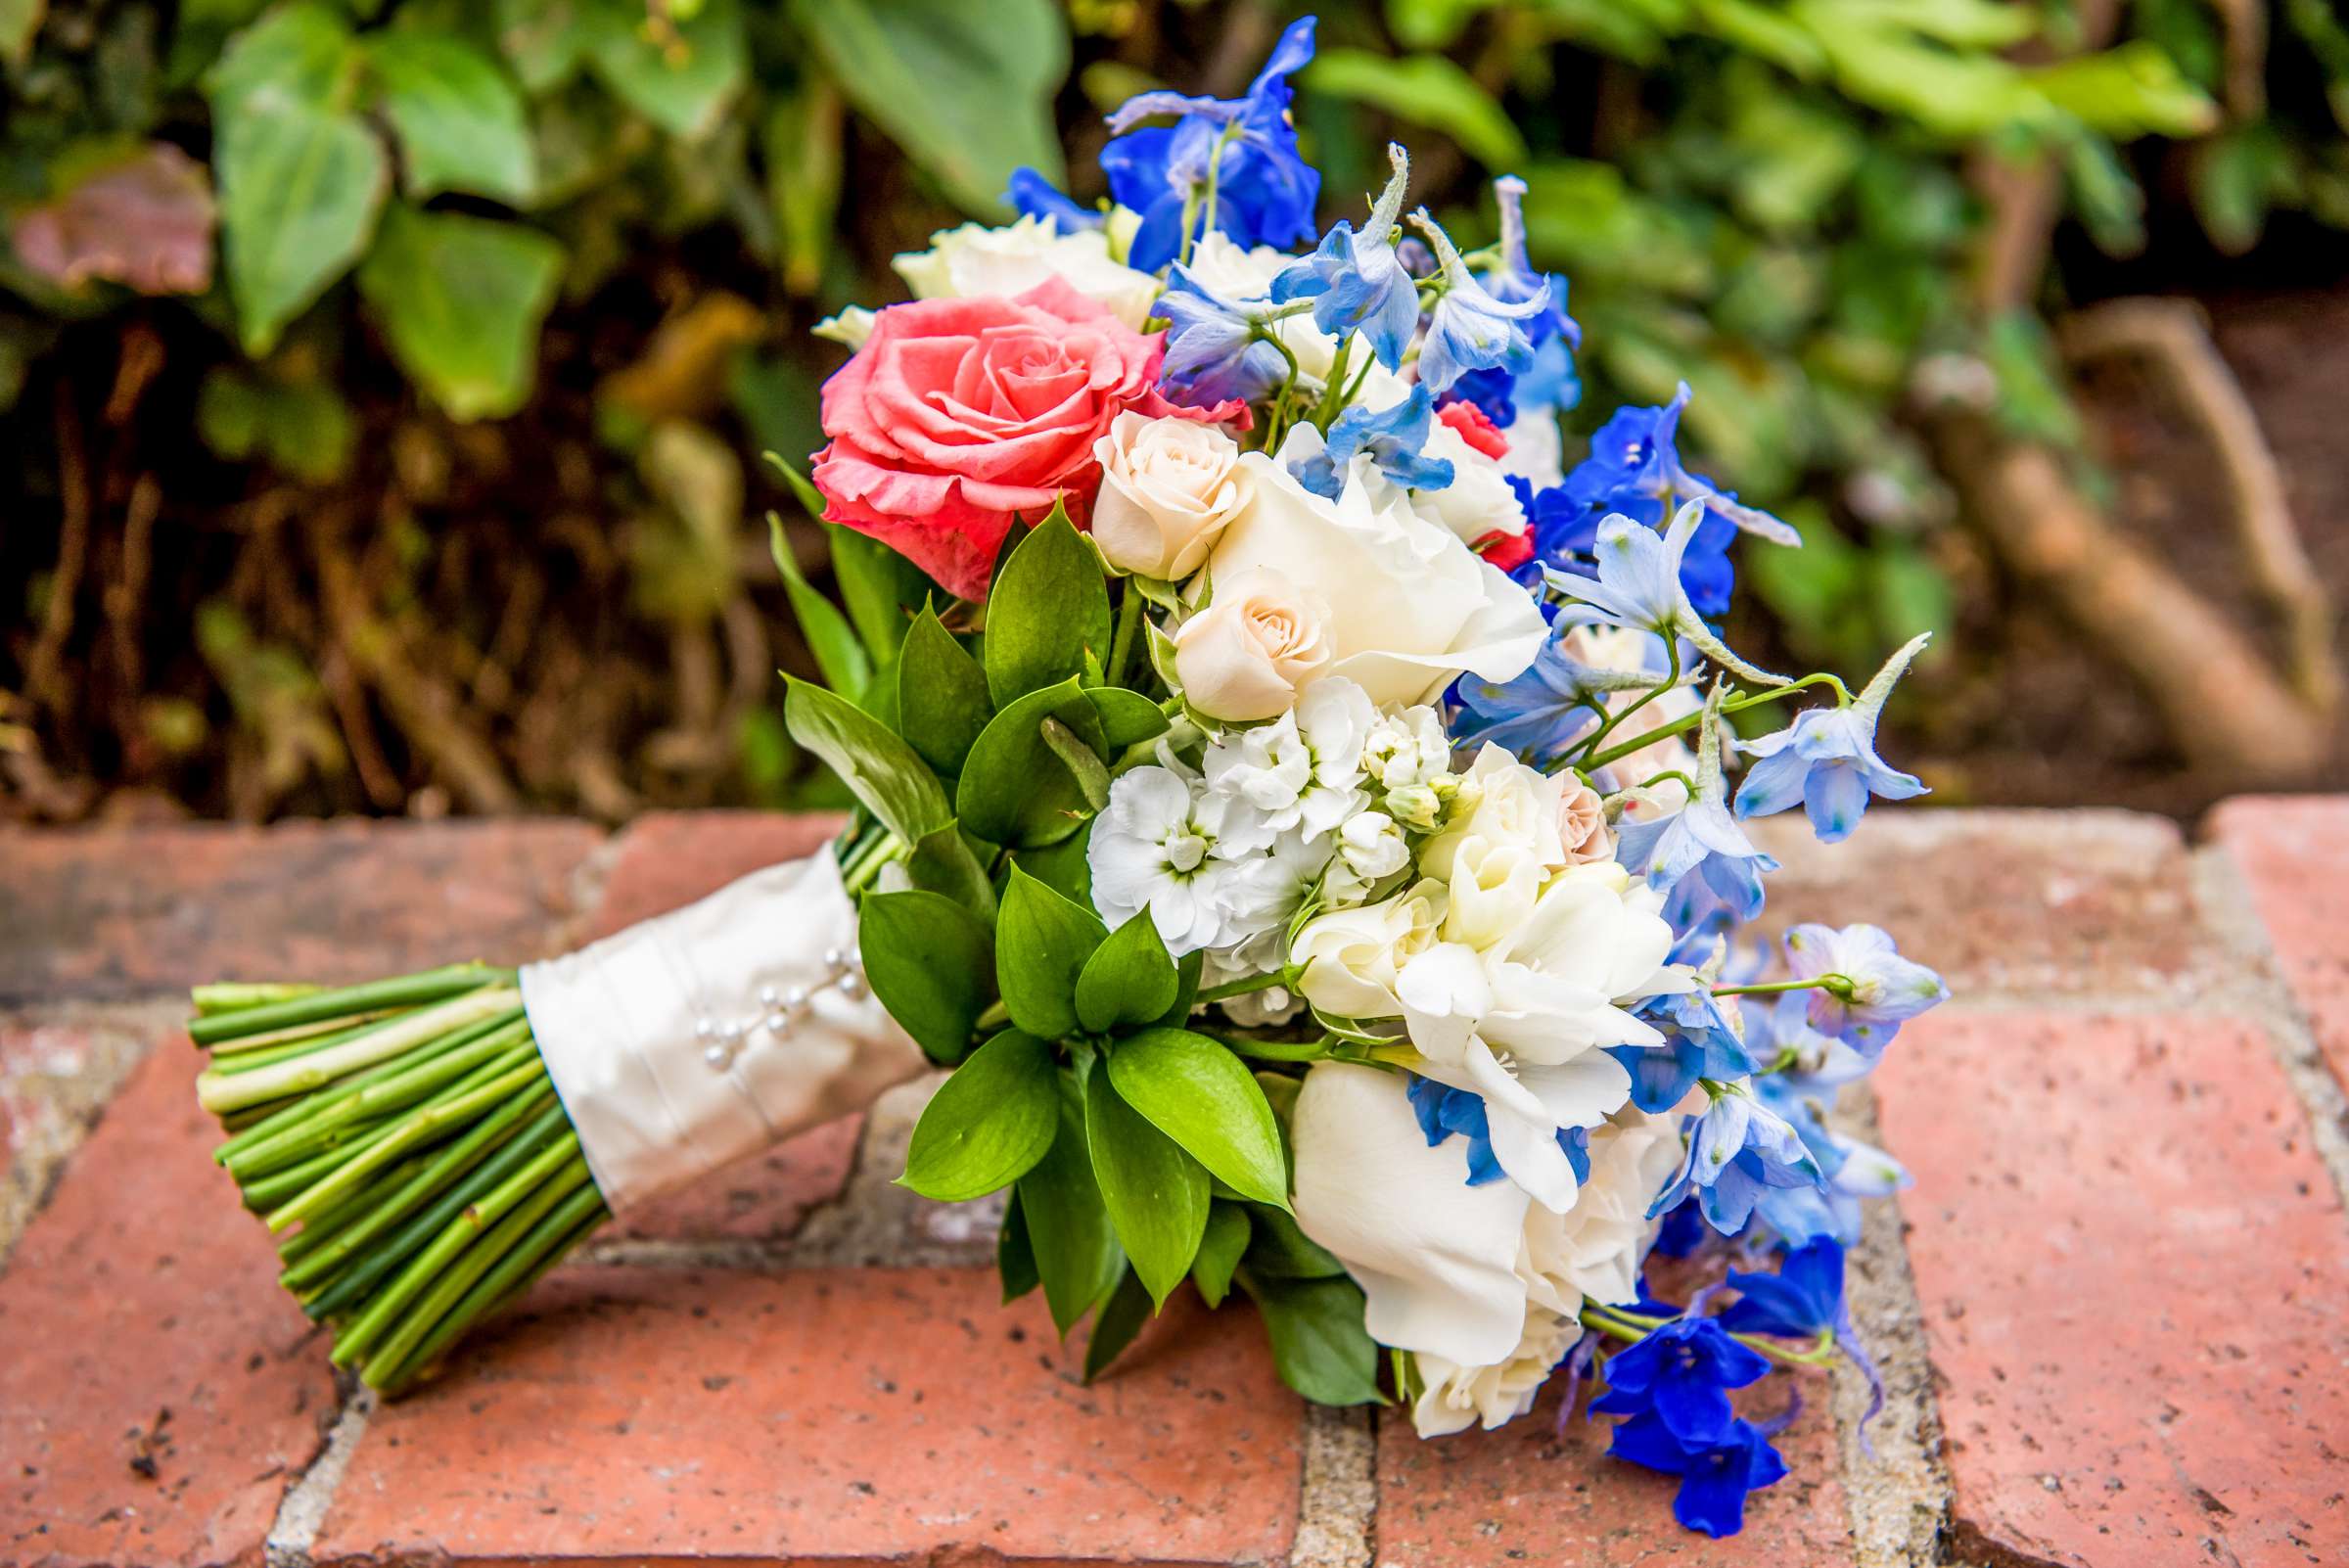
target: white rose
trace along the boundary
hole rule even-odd
[[[1584,1331],[1580,1321],[1543,1308],[1531,1308],[1518,1346],[1504,1360],[1486,1366],[1464,1366],[1432,1353],[1418,1353],[1414,1360],[1424,1388],[1411,1412],[1415,1429],[1422,1439],[1456,1433],[1478,1422],[1488,1431],[1531,1410],[1552,1368],[1560,1362]]]
[[[1315,1007],[1334,1017],[1370,1019],[1400,1017],[1405,1010],[1396,991],[1401,966],[1431,945],[1446,912],[1446,895],[1441,884],[1422,882],[1378,903],[1315,916],[1299,932],[1291,949],[1291,962],[1301,971],[1300,991]]]
[[[1590,1173],[1570,1209],[1560,1216],[1535,1206],[1527,1215],[1525,1263],[1536,1304],[1569,1317],[1578,1317],[1585,1298],[1618,1306],[1637,1300],[1640,1267],[1662,1222],[1647,1220],[1647,1210],[1676,1175],[1684,1155],[1677,1112],[1651,1116],[1628,1105],[1589,1135]]]
[[[1210,232],[1195,246],[1187,269],[1209,290],[1234,301],[1267,298],[1273,277],[1297,257],[1265,245],[1245,250],[1220,232]],[[1349,348],[1346,378],[1350,386],[1361,377],[1355,401],[1375,412],[1387,409],[1408,397],[1412,384],[1376,361],[1368,342],[1358,334]],[[1309,312],[1277,321],[1272,330],[1297,360],[1301,375],[1325,385],[1335,364],[1337,340],[1319,330]]]
[[[1563,484],[1563,441],[1558,418],[1552,409],[1520,407],[1518,419],[1503,431],[1509,447],[1498,463],[1503,472],[1525,479],[1537,492]]]
[[[1428,1145],[1408,1099],[1405,1076],[1351,1064],[1321,1063],[1308,1073],[1298,1096],[1291,1126],[1294,1147],[1294,1212],[1304,1233],[1338,1257],[1365,1294],[1365,1330],[1380,1344],[1442,1357],[1459,1366],[1483,1366],[1508,1360],[1522,1341],[1528,1286],[1517,1272],[1529,1197],[1508,1180],[1470,1186],[1460,1144]]]
[[[1128,328],[1140,332],[1161,287],[1155,276],[1127,267],[1113,257],[1110,237],[1100,228],[1060,234],[1051,220],[1030,216],[996,229],[972,222],[934,234],[930,251],[900,254],[892,264],[918,299],[1016,296],[1055,276],[1063,279],[1080,293],[1107,307]]]
[[[1421,865],[1429,875],[1448,878],[1453,875],[1452,858],[1458,846],[1472,838],[1519,847],[1529,852],[1543,870],[1554,870],[1568,863],[1560,833],[1560,800],[1565,788],[1564,775],[1545,775],[1520,762],[1501,747],[1489,743],[1482,748],[1461,779],[1451,819],[1421,850]]]
[[[1421,517],[1446,528],[1470,546],[1494,532],[1511,536],[1522,532],[1530,524],[1501,465],[1471,445],[1456,430],[1439,420],[1432,427],[1424,452],[1427,457],[1449,459],[1454,468],[1451,484],[1440,489],[1417,489],[1410,492],[1411,507]]]
[[[1102,468],[1102,485],[1093,508],[1090,530],[1106,561],[1119,571],[1159,579],[1185,579],[1197,571],[1218,535],[1238,512],[1252,489],[1253,479],[1239,464],[1239,445],[1221,429],[1191,420],[1152,419],[1130,411],[1120,414],[1092,449]]]
[[[1476,556],[1448,530],[1420,519],[1398,491],[1388,505],[1374,504],[1359,463],[1334,502],[1309,491],[1294,479],[1290,465],[1320,454],[1321,437],[1310,424],[1301,424],[1285,440],[1278,458],[1254,452],[1241,459],[1258,481],[1249,502],[1225,530],[1208,558],[1220,608],[1225,581],[1246,573],[1268,570],[1328,606],[1327,666],[1313,673],[1347,676],[1362,687],[1376,706],[1417,704],[1465,670],[1497,683],[1511,679],[1533,663],[1548,629],[1527,590]]]
[[[1327,671],[1333,658],[1329,608],[1319,595],[1302,591],[1277,572],[1267,570],[1218,572],[1211,607],[1188,619],[1174,635],[1175,669],[1186,702],[1213,719],[1247,721],[1275,717],[1294,707],[1298,687]]]

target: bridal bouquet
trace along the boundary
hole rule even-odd
[[[286,1280],[371,1384],[396,1393],[618,1208],[868,1100],[928,1062],[952,1069],[915,1127],[902,1183],[947,1203],[1003,1195],[999,1260],[1007,1299],[1038,1289],[1063,1334],[1090,1317],[1085,1373],[1103,1370],[1174,1292],[1254,1302],[1288,1385],[1324,1404],[1400,1403],[1424,1437],[1525,1417],[1549,1377],[1600,1384],[1615,1455],[1681,1476],[1678,1518],[1716,1536],[1738,1529],[1747,1493],[1785,1474],[1771,1439],[1800,1402],[1730,1398],[1777,1367],[1865,1360],[1841,1297],[1860,1200],[1907,1180],[1897,1162],[1834,1130],[1830,1105],[1945,989],[1873,926],[1796,925],[1771,949],[1740,940],[1774,866],[1740,823],[1800,805],[1822,841],[1847,836],[1870,800],[1922,793],[1875,753],[1877,715],[1921,638],[1855,692],[1831,674],[1773,674],[1722,641],[1738,534],[1793,547],[1794,532],[1684,466],[1675,439],[1685,400],[1615,412],[1568,471],[1557,417],[1578,395],[1565,282],[1528,264],[1515,179],[1497,181],[1497,243],[1465,252],[1411,196],[1405,150],[1368,207],[1315,233],[1318,175],[1300,158],[1287,80],[1313,54],[1313,21],[1291,26],[1244,99],[1144,93],[1113,115],[1098,210],[1022,174],[1014,225],[951,229],[897,263],[915,300],[825,324],[854,354],[823,390],[825,446],[797,487],[830,526],[845,609],[821,598],[777,551],[824,681],[789,683],[788,728],[853,792],[859,810],[831,854],[770,871],[569,957],[513,971],[469,965],[338,992],[235,985],[200,989],[194,1037],[216,1053],[202,1092],[233,1131],[220,1156],[283,1242]],[[1650,1254],[1713,1254],[1727,1271],[1678,1306],[1642,1286]]]

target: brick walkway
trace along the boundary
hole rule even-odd
[[[273,1284],[268,1243],[212,1165],[176,992],[225,973],[351,978],[474,954],[515,961],[659,910],[821,839],[819,820],[717,815],[649,818],[613,837],[575,822],[173,829],[0,840],[0,1564],[723,1559],[743,1563],[1620,1564],[2272,1565],[2349,1562],[2348,1124],[2337,1080],[2349,1059],[2349,801],[2236,801],[2216,813],[2199,848],[2162,821],[2114,813],[1876,813],[1840,853],[1776,830],[1773,918],[1877,919],[1946,973],[1959,999],[1908,1032],[1854,1118],[1912,1164],[1916,1190],[1875,1209],[1853,1274],[1854,1309],[1892,1384],[1870,1457],[1853,1428],[1864,1391],[1843,1381],[1787,1435],[1796,1478],[1756,1497],[1744,1538],[1715,1545],[1669,1525],[1669,1481],[1593,1458],[1600,1431],[1531,1421],[1422,1446],[1400,1421],[1307,1409],[1282,1390],[1241,1314],[1172,1311],[1114,1379],[1083,1389],[1037,1308],[997,1306],[990,1211],[928,1207],[890,1185],[922,1086],[646,1212],[549,1279],[451,1375],[412,1401],[379,1408],[337,1386],[317,1336]]]

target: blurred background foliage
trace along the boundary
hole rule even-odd
[[[1215,0],[0,0],[0,814],[23,817],[549,809],[615,817],[653,805],[783,804],[810,793],[775,716],[773,668],[806,666],[755,516],[779,498],[755,454],[812,448],[817,387],[841,354],[806,330],[840,305],[899,298],[887,258],[964,217],[998,219],[1008,171],[1032,163],[1092,199],[1102,113],[1144,86],[1234,90],[1296,7]],[[2185,719],[2210,699],[2157,659],[2096,643],[2097,611],[2040,535],[2062,505],[2183,570],[2245,638],[2240,670],[2330,737],[2328,612],[2298,653],[2208,541],[2225,524],[2131,483],[2182,454],[2185,480],[2240,467],[2191,450],[2211,412],[2185,376],[2096,374],[2062,336],[2076,306],[2145,290],[2201,297],[2219,318],[2247,288],[2283,300],[2287,352],[2349,359],[2343,230],[2349,228],[2349,32],[2326,0],[1396,0],[1327,9],[1297,112],[1332,217],[1373,183],[1388,135],[1413,144],[1419,190],[1464,237],[1490,234],[1490,176],[1523,173],[1535,259],[1567,272],[1589,344],[1574,432],[1692,384],[1687,432],[1707,470],[1804,529],[1801,553],[1746,545],[1740,634],[1776,656],[1859,672],[1915,627],[1943,633],[1901,721],[1945,798],[2130,798],[2176,809],[2261,769],[2254,737],[2216,746]],[[2287,472],[2293,503],[2349,506],[2349,484]],[[2026,451],[2043,460],[2052,501],[1993,484]],[[2267,759],[2267,775],[2314,776],[2324,758]],[[796,521],[794,538],[820,574],[821,537]]]

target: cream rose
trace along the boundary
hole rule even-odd
[[[1425,881],[1375,904],[1319,915],[1305,926],[1291,947],[1290,960],[1300,971],[1300,991],[1314,1006],[1335,1018],[1399,1018],[1405,1010],[1396,991],[1401,966],[1432,945],[1447,913],[1447,895],[1441,883]]]
[[[1290,469],[1323,450],[1319,433],[1307,423],[1291,433],[1277,457],[1252,452],[1240,460],[1256,481],[1253,494],[1211,550],[1208,566],[1217,586],[1247,572],[1269,571],[1331,607],[1327,643],[1331,663],[1320,673],[1352,678],[1378,706],[1415,704],[1437,692],[1464,669],[1495,682],[1509,680],[1531,665],[1548,630],[1528,591],[1473,553],[1451,532],[1415,515],[1401,492],[1385,485],[1386,497],[1375,500],[1358,466],[1335,502],[1308,491]]]
[[[1578,780],[1566,785],[1557,805],[1560,841],[1568,861],[1577,864],[1600,862],[1613,858],[1614,839],[1606,824],[1603,799],[1595,789]]]
[[[1327,671],[1332,655],[1328,629],[1331,617],[1326,602],[1272,572],[1249,570],[1216,576],[1212,604],[1183,623],[1174,635],[1175,669],[1186,701],[1203,715],[1221,720],[1248,721],[1275,717],[1293,708],[1299,687]]]
[[[1113,254],[1110,236],[1098,228],[1061,234],[1050,219],[1024,217],[1007,226],[992,228],[973,222],[933,234],[931,250],[898,254],[892,264],[918,300],[988,296],[1015,297],[1055,276],[1114,312],[1127,328],[1140,332],[1161,287],[1156,277],[1125,266]]]
[[[1239,445],[1221,428],[1189,420],[1154,419],[1130,411],[1121,414],[1093,447],[1102,468],[1103,484],[1094,504],[1090,531],[1105,560],[1115,569],[1146,577],[1172,580],[1189,577],[1204,562],[1211,546],[1253,492],[1253,478],[1239,465]]]

